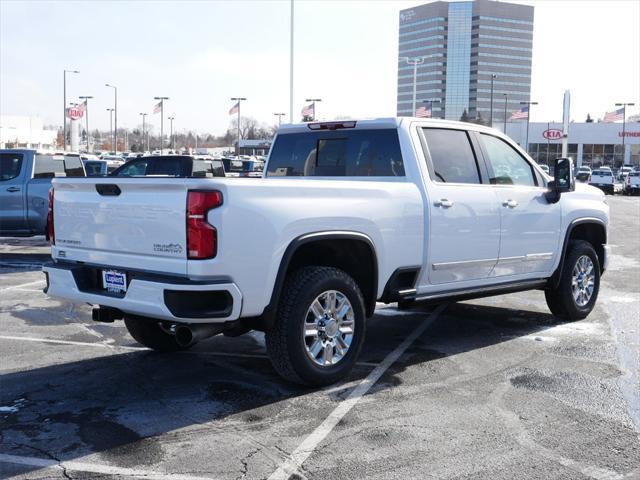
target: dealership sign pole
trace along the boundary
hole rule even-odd
[[[568,134],[570,115],[570,91],[566,90],[564,94],[563,105],[563,119],[562,142],[562,150],[561,157],[566,158],[568,154]]]

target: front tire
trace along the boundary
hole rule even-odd
[[[360,352],[365,336],[365,310],[363,296],[356,282],[343,271],[335,268],[312,266],[302,268],[289,276],[285,284],[277,312],[277,316],[274,326],[267,331],[265,336],[268,354],[275,369],[285,380],[311,386],[322,386],[331,384],[343,378],[350,372]]]
[[[597,255],[592,245],[586,241],[576,240],[570,242],[567,251],[559,284],[555,290],[545,290],[545,297],[549,308],[555,316],[571,321],[580,320],[586,318],[592,310],[596,302],[599,291],[600,277],[600,267]]]
[[[124,317],[124,323],[130,335],[139,343],[153,350],[161,352],[173,352],[186,350],[190,347],[183,347],[178,344],[173,334],[167,333],[166,329],[163,329],[160,322],[156,320],[127,314]]]

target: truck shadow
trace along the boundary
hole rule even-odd
[[[41,265],[51,259],[50,245],[44,236],[26,237],[0,237],[0,272],[4,273],[24,271],[36,271],[41,270]]]
[[[123,467],[152,465],[164,459],[163,434],[196,427],[211,438],[232,429],[237,437],[254,438],[264,436],[267,442],[276,442],[276,424],[298,425],[299,430],[288,434],[304,437],[323,420],[338,400],[349,393],[353,382],[365,378],[374,366],[359,364],[341,389],[339,385],[324,389],[311,389],[287,383],[279,378],[265,357],[224,357],[207,354],[207,350],[223,348],[231,351],[235,340],[221,337],[200,346],[201,351],[185,354],[159,354],[149,351],[108,354],[108,350],[94,349],[90,354],[107,355],[0,375],[0,406],[6,407],[0,414],[0,453],[70,461],[96,452],[104,462]],[[387,373],[372,391],[391,388],[403,382],[403,373],[416,363],[426,366],[441,359],[535,333],[555,325],[557,321],[549,314],[470,304],[455,304],[449,306],[402,358]],[[425,317],[430,309],[417,309],[413,311],[379,314],[369,321],[367,340],[361,356],[363,362],[379,362],[403,340]],[[39,467],[11,465],[13,474],[23,474]],[[0,473],[8,466],[0,462]],[[250,347],[252,340],[245,341],[245,346]]]

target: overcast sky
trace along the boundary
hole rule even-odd
[[[91,128],[109,129],[107,108],[112,106],[114,92],[103,85],[108,82],[118,86],[119,126],[132,128],[141,124],[138,112],[152,112],[154,96],[169,96],[164,117],[175,116],[175,129],[222,134],[228,126],[232,95],[248,97],[241,113],[274,124],[274,112],[289,112],[289,0],[232,1],[30,1],[0,0],[0,114],[41,116],[47,124],[61,124],[63,69],[77,69],[82,73],[68,76],[67,93],[69,102],[84,94],[96,97],[89,103]],[[640,1],[534,1],[516,1],[535,6],[532,99],[541,103],[532,110],[533,121],[561,121],[563,90],[572,90],[572,119],[583,122],[588,112],[596,119],[622,101],[637,103],[627,114],[637,114],[640,101]],[[295,54],[294,114],[296,122],[306,97],[323,98],[316,111],[320,118],[395,116],[397,75],[398,10],[428,2],[414,1],[295,1]],[[150,115],[151,122],[159,130],[159,115]]]

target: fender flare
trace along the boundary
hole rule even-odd
[[[269,328],[275,320],[275,316],[289,266],[292,259],[298,249],[305,244],[317,241],[326,240],[356,240],[366,243],[370,248],[373,259],[373,271],[374,275],[372,300],[365,307],[368,314],[372,314],[375,308],[375,304],[377,299],[378,279],[378,260],[376,250],[373,241],[366,235],[360,232],[348,231],[319,231],[316,232],[304,234],[292,240],[288,245],[281,259],[280,263],[272,291],[269,303],[264,309],[261,317],[261,323],[264,328]]]
[[[607,228],[604,221],[596,217],[589,217],[587,218],[580,218],[571,222],[565,233],[561,255],[558,266],[549,280],[548,288],[555,289],[558,287],[564,266],[564,262],[571,234],[575,227],[586,224],[593,224],[602,227],[605,233],[605,244],[607,240]]]

